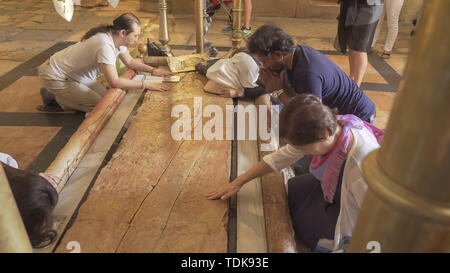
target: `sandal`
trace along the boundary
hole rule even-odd
[[[381,56],[382,59],[389,59],[390,57],[390,52],[383,52]]]

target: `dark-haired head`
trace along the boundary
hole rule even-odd
[[[251,54],[261,63],[263,67],[268,69],[275,73],[281,73],[287,67],[286,60],[290,60],[286,56],[292,56],[294,47],[294,43],[291,37],[278,27],[272,24],[266,24],[257,29],[253,35],[249,38],[248,47]]]
[[[86,40],[98,33],[103,33],[110,32],[114,35],[119,33],[121,30],[125,30],[126,35],[130,34],[131,32],[135,31],[136,26],[140,26],[140,22],[139,18],[135,15],[131,13],[124,13],[118,17],[114,20],[112,25],[102,25],[91,29],[83,35],[81,41]]]
[[[280,137],[285,138],[290,145],[303,146],[323,142],[329,139],[330,136],[334,136],[337,130],[338,126],[336,117],[329,107],[323,105],[317,97],[307,94],[300,94],[293,98],[289,102],[282,110],[280,114]]]
[[[264,56],[269,56],[276,51],[280,51],[284,56],[289,55],[292,51],[294,47],[294,43],[292,37],[285,33],[282,29],[277,26],[273,24],[265,24],[257,29],[249,38],[248,47],[250,53],[254,54],[258,54]]]
[[[47,180],[40,176],[29,172],[14,168],[2,163],[5,173],[7,177],[13,194],[31,243],[33,247],[43,247],[51,243],[56,237],[56,231],[52,228],[53,224],[52,212],[58,201],[58,195],[55,189]]]

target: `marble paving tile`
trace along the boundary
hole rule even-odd
[[[16,19],[13,25],[20,25],[20,27],[32,29],[47,30],[51,31],[56,30],[68,30],[76,28],[78,24],[84,20],[78,19],[74,19],[80,16],[75,13],[73,17],[71,22],[67,21],[60,16],[54,11],[45,15],[45,19],[41,22],[34,22],[28,18],[35,14],[26,14],[27,17],[19,20]]]
[[[408,56],[404,54],[398,54],[392,53],[390,58],[385,60],[393,69],[401,75],[403,75],[404,70],[407,62],[407,58]]]
[[[14,36],[15,41],[16,40],[31,41],[52,41],[56,40],[61,37],[67,35],[67,31],[63,30],[55,30],[51,31],[43,30],[37,30],[31,29],[33,30],[26,30]]]
[[[390,113],[396,94],[394,93],[389,92],[369,91],[364,91],[367,96],[375,103],[376,107],[377,114],[376,119],[376,126],[382,129],[385,129],[387,124]]]
[[[11,24],[12,16],[10,15],[0,15],[0,27],[2,26],[6,26]]]
[[[36,15],[31,15],[28,20],[25,21],[17,25],[17,27],[24,28],[32,28],[37,26],[43,23],[45,19],[45,15],[43,14],[38,14]]]
[[[25,127],[11,126],[0,126],[0,151],[9,154],[16,159],[21,169],[26,169],[28,166],[34,159],[52,139],[59,131],[62,127],[45,127],[29,126]]]
[[[10,26],[17,26],[22,23],[24,22],[31,21],[31,19],[35,20],[39,20],[41,18],[32,18],[36,15],[22,10],[18,10],[16,11],[9,11],[5,14],[0,15],[0,25],[1,27]]]
[[[65,41],[72,41],[79,42],[84,34],[90,29],[84,29],[86,30],[82,30],[71,33],[73,34],[68,34],[71,35],[66,38],[65,37]]]
[[[334,38],[312,38],[300,36],[293,36],[294,42],[296,44],[309,46],[317,50],[330,50],[334,51],[335,50],[333,46]]]
[[[39,112],[36,108],[37,106],[42,104],[40,93],[41,84],[38,76],[24,76],[9,86],[4,89],[0,91],[0,112]]]
[[[316,22],[313,22],[309,19],[304,19],[290,20],[290,18],[276,18],[275,24],[279,25],[285,32],[292,36],[299,36],[311,38],[335,38],[337,31],[337,20],[320,20],[320,23]]]
[[[13,69],[20,64],[21,64],[21,62],[5,60],[0,60],[0,76],[1,76],[6,73]]]
[[[387,82],[377,71],[373,66],[369,63],[365,74],[363,78],[363,82],[365,82],[387,84]],[[327,55],[327,57],[335,63],[348,75],[349,75],[350,71],[349,65],[348,56],[342,55]]]
[[[0,43],[0,59],[10,60],[15,61],[25,61],[40,53],[54,44],[54,41],[33,41],[15,40],[13,41],[7,41]]]
[[[9,27],[7,28],[0,28],[0,42],[2,42],[8,39],[12,39],[13,36],[25,30],[14,27]]]

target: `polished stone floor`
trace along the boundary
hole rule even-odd
[[[18,161],[20,168],[36,172],[45,170],[76,129],[84,117],[82,113],[68,112],[53,114],[39,113],[35,107],[40,104],[39,90],[40,86],[36,68],[54,53],[79,40],[88,29],[99,24],[110,23],[115,17],[124,12],[132,12],[139,16],[142,22],[143,30],[140,40],[144,42],[147,38],[158,43],[159,25],[158,14],[139,11],[139,0],[121,0],[117,8],[107,7],[86,8],[76,7],[72,21],[68,23],[56,13],[51,1],[23,0],[21,1],[0,1],[0,151],[10,154]],[[375,103],[377,108],[377,126],[385,128],[409,50],[409,34],[411,26],[403,22],[400,26],[400,33],[391,58],[385,62],[378,55],[386,34],[386,28],[382,32],[374,53],[369,54],[369,65],[363,81],[362,88]],[[348,73],[348,57],[338,53],[332,48],[337,29],[336,20],[262,17],[255,17],[251,19],[253,29],[267,22],[274,22],[294,38],[297,43],[306,45],[319,49]],[[170,42],[175,55],[192,53],[195,47],[195,21],[191,15],[175,16],[169,14],[168,19]],[[220,32],[226,24],[225,17],[218,17],[213,23],[207,36],[208,40],[221,50],[219,56],[223,55],[231,45],[230,35]],[[136,49],[130,49],[133,55],[137,56]]]

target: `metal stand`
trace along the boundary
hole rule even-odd
[[[218,52],[216,48],[212,46],[212,42],[207,40],[205,37],[209,30],[209,28],[212,22],[212,18],[206,13],[206,0],[196,0],[195,3],[196,30],[196,44],[197,46],[196,53],[205,53],[208,57],[213,57],[217,56]]]
[[[168,44],[170,40],[168,31],[167,20],[167,5],[166,0],[159,0],[159,15],[160,21],[159,36],[159,40],[161,43],[161,49],[169,56],[173,56],[173,55],[170,48]]]
[[[242,40],[243,40],[241,27],[242,23],[241,21],[242,21],[241,15],[243,11],[242,4],[242,0],[235,0],[233,3],[233,12],[232,37],[231,39],[232,43],[232,47],[228,53],[224,56],[228,58],[231,57],[235,51],[239,48]]]

